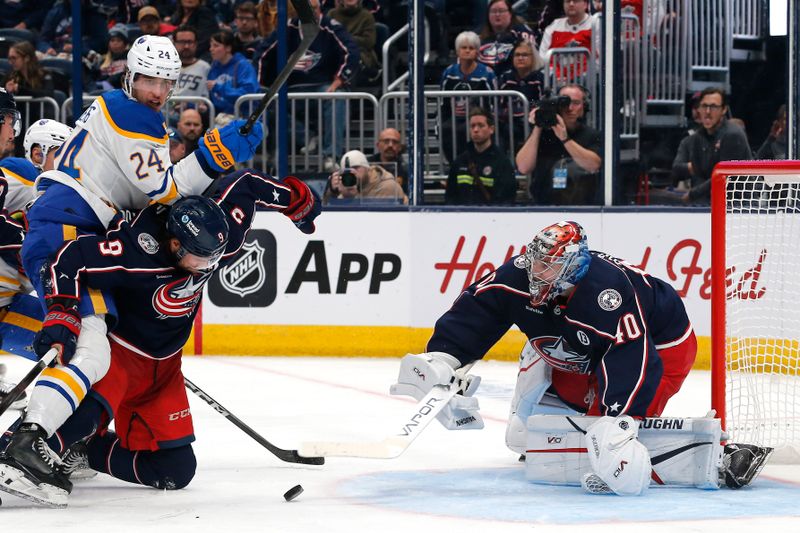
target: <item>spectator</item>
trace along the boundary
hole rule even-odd
[[[533,173],[531,192],[535,203],[542,205],[582,205],[599,203],[598,172],[601,166],[601,134],[583,122],[588,109],[588,90],[577,84],[569,84],[560,88],[557,95],[567,97],[569,102],[557,108],[554,126],[546,127],[537,124],[537,114],[541,109],[541,105],[530,112],[529,119],[534,126],[531,134],[516,155],[516,166],[521,173]],[[539,117],[538,124],[544,120],[543,113]]]
[[[471,142],[467,144],[466,150],[459,155],[450,167],[445,195],[446,203],[462,205],[479,204],[509,204],[514,202],[516,194],[517,184],[514,174],[514,170],[507,154],[492,142],[495,130],[493,117],[481,108],[470,109],[469,126]]]
[[[544,75],[541,69],[545,65],[535,48],[528,40],[520,40],[513,48],[513,67],[500,76],[498,82],[500,90],[511,90],[520,92],[525,96],[529,105],[535,105],[541,99],[544,82]],[[512,115],[515,146],[513,152],[516,152],[524,141],[525,123],[527,113],[524,104],[517,97],[509,102],[503,102],[499,115],[502,132],[508,131],[509,114]]]
[[[236,27],[234,35],[237,42],[238,48],[248,60],[252,59],[256,45],[259,41],[261,37],[258,31],[258,25],[257,10],[255,4],[249,0],[240,4],[235,7],[235,16],[234,20]]]
[[[710,204],[711,174],[714,166],[720,161],[753,159],[746,136],[741,129],[724,118],[728,110],[725,93],[721,88],[709,87],[701,92],[699,108],[702,127],[694,134],[684,139],[680,145],[672,167],[674,178],[679,180],[688,179],[691,185],[689,190],[681,198],[684,203],[695,203]]]
[[[72,16],[70,3],[62,0],[55,3],[48,12],[42,25],[37,48],[41,52],[46,55],[72,59]],[[107,26],[107,16],[100,11],[91,7],[88,3],[82,4],[81,14],[82,18],[82,43],[84,51],[93,50],[98,53],[105,53],[108,39]]]
[[[99,86],[98,88],[104,91],[121,88],[122,80],[127,63],[127,54],[129,47],[128,31],[125,25],[121,24],[116,24],[109,30],[108,51],[100,58],[100,62],[97,68],[97,76],[96,81]]]
[[[169,143],[169,151],[171,163],[176,164],[190,153],[186,150],[186,145],[180,135],[172,129],[168,129]]]
[[[178,26],[173,35],[173,40],[181,60],[182,65],[180,74],[174,92],[174,96],[190,96],[205,97],[209,96],[207,84],[209,71],[211,67],[209,63],[197,57],[196,53],[198,44],[197,31],[194,27],[188,25]]]
[[[319,0],[310,0],[311,6],[319,18],[320,32],[301,61],[295,67],[288,79],[287,84],[290,92],[335,92],[346,88],[357,71],[359,60],[358,47],[340,23],[320,13]],[[346,116],[344,101],[339,99],[333,106],[329,100],[322,103],[323,120],[319,126],[323,128],[322,157],[322,168],[327,171],[332,170],[334,165],[333,154],[344,150]],[[258,67],[258,79],[261,85],[269,87],[277,74],[276,64],[277,36],[274,31],[256,54]],[[291,54],[297,47],[300,41],[300,21],[295,17],[288,22],[287,33],[287,53]],[[309,152],[313,152],[312,147],[313,141],[307,137],[308,132],[303,131],[303,124],[298,120],[295,126],[297,137],[300,141],[308,143]],[[310,104],[309,109],[311,116],[316,116],[315,106]],[[320,123],[315,118],[313,123]]]
[[[491,68],[477,61],[478,49],[481,43],[478,35],[470,31],[464,31],[457,36],[455,42],[457,62],[449,66],[443,73],[441,81],[441,90],[446,91],[458,91],[495,90],[497,86],[496,76]],[[467,97],[451,97],[445,99],[442,109],[442,144],[444,154],[448,161],[452,161],[457,153],[462,152],[466,143],[465,136],[467,110],[471,100]]]
[[[167,36],[173,33],[176,28],[174,25],[162,22],[161,16],[155,7],[149,5],[141,8],[138,12],[137,19],[138,25],[143,35],[150,35]]]
[[[536,46],[533,30],[512,12],[511,0],[490,0],[485,24],[480,35],[480,47],[478,55],[478,61],[492,68],[498,78],[504,73],[510,70],[513,66],[512,53],[515,44],[519,41],[527,41],[532,47]]]
[[[376,144],[377,148],[377,152],[367,158],[370,163],[378,163],[385,169],[389,171],[393,174],[400,185],[404,193],[408,195],[408,169],[402,159],[402,155],[405,148],[399,131],[393,128],[386,128],[380,132],[378,140]]]
[[[203,122],[200,113],[195,109],[188,108],[181,113],[177,126],[177,132],[185,146],[187,156],[197,149],[200,137],[204,134]]]
[[[381,68],[375,51],[376,37],[376,25],[374,17],[367,8],[362,6],[362,0],[337,0],[337,7],[329,11],[328,16],[342,24],[358,46],[360,54],[360,71],[358,77],[361,83],[370,84],[376,81]]]
[[[0,0],[0,27],[7,28],[24,29],[36,31],[41,28],[46,15],[53,3],[52,0],[39,1],[35,0]]]
[[[787,141],[787,134],[786,105],[784,104],[779,107],[776,118],[773,122],[768,136],[757,151],[755,158],[764,160],[783,159],[787,159],[788,150]]]
[[[549,63],[552,49],[570,47],[582,47],[592,51],[592,39],[591,35],[592,19],[588,12],[588,0],[564,0],[563,5],[566,16],[562,18],[557,18],[545,29],[539,49],[540,55]]]
[[[12,69],[4,81],[3,86],[8,92],[16,96],[31,96],[35,97],[52,96],[53,92],[53,83],[51,77],[41,67],[32,44],[27,41],[19,41],[10,47],[7,59]],[[27,124],[35,118],[28,117]]]
[[[333,173],[329,179],[323,197],[325,204],[332,198],[343,200],[382,199],[388,200],[401,201],[404,205],[408,203],[408,199],[395,179],[393,175],[379,165],[370,166],[366,156],[358,150],[353,150],[346,153],[341,160],[340,170]]]
[[[263,0],[257,4],[257,14],[259,31],[262,36],[269,37],[277,26],[277,0]],[[287,19],[295,18],[297,16],[290,1],[287,5]]]
[[[376,18],[381,11],[380,0],[362,0],[361,2],[364,8],[366,9]],[[339,4],[339,0],[321,0],[321,12],[330,16],[329,12]]]
[[[208,76],[207,85],[211,100],[215,107],[217,119],[223,114],[233,115],[235,101],[243,95],[258,92],[259,88],[255,71],[251,63],[240,53],[234,50],[236,43],[233,33],[228,30],[221,30],[211,36],[210,47],[211,56],[213,60]]]
[[[203,0],[178,0],[178,5],[173,15],[169,18],[169,22],[177,26],[189,25],[195,28],[198,41],[196,55],[206,60],[209,49],[209,38],[218,30],[219,25],[215,16],[212,10],[205,6]]]

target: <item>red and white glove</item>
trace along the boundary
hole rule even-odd
[[[77,302],[67,298],[55,297],[47,299],[48,311],[42,323],[42,329],[34,336],[33,347],[34,351],[41,359],[53,346],[60,350],[57,359],[58,364],[64,366],[68,364],[75,352],[78,338],[81,328],[81,318],[77,308]]]
[[[314,220],[321,212],[321,202],[319,196],[305,183],[301,180],[293,176],[288,176],[281,181],[290,188],[291,193],[289,206],[282,213],[290,219],[298,229],[307,234],[312,234],[315,230]]]

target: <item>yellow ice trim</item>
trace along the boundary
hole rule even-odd
[[[60,381],[68,387],[73,392],[79,403],[85,395],[83,388],[68,372],[58,368],[47,368],[42,373],[42,375]]]
[[[423,353],[432,333],[432,328],[417,328],[394,326],[326,326],[236,325],[204,324],[202,353],[210,355],[317,356],[346,357],[401,357],[408,353]],[[506,361],[517,361],[526,337],[517,329],[506,333],[487,355],[486,359]],[[710,370],[710,337],[699,336],[698,341],[698,353],[693,369]],[[191,336],[184,349],[184,355],[194,354],[194,337]]]
[[[115,122],[108,111],[104,100],[101,96],[97,101],[110,126],[119,134],[128,138],[141,139],[158,143],[165,144],[168,140],[168,135],[165,133],[163,137],[159,138],[136,132],[127,131],[119,127]]]

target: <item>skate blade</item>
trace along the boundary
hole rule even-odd
[[[91,479],[97,476],[98,472],[90,468],[78,468],[68,476],[71,481],[78,480],[82,480]]]
[[[0,490],[29,501],[51,508],[66,508],[68,500],[68,493],[64,490],[46,483],[38,484],[27,478],[22,471],[3,463],[0,467]]]

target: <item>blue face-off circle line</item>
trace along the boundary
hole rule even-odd
[[[703,490],[694,488],[654,487],[643,496],[622,498],[614,495],[590,495],[579,487],[535,484],[525,480],[522,466],[515,468],[494,468],[437,470],[387,471],[365,474],[342,480],[338,485],[338,496],[372,506],[425,514],[473,519],[560,525],[571,524],[661,522],[770,517],[800,517],[800,485],[764,477],[759,478],[752,486],[737,490]],[[614,500],[620,505],[608,505]]]

